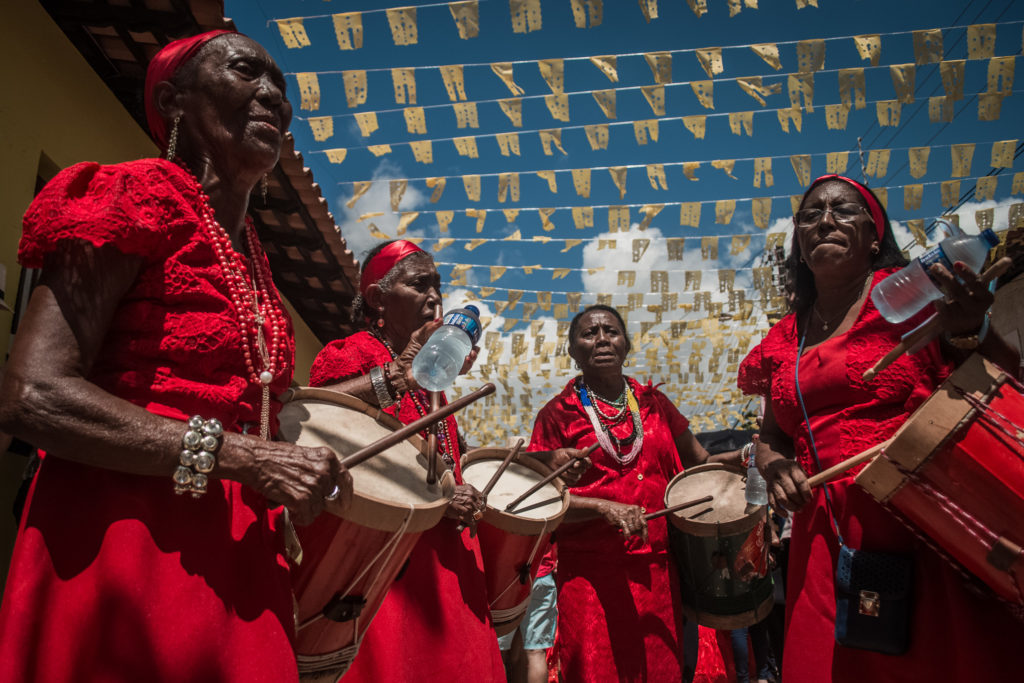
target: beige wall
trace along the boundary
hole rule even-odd
[[[110,163],[151,156],[157,151],[145,132],[140,128],[35,0],[14,0],[5,4],[7,9],[0,25],[0,82],[5,86],[0,111],[0,158],[3,172],[0,184],[0,260],[7,268],[5,288],[7,300],[13,307],[20,271],[16,258],[22,215],[34,195],[35,181],[43,154],[58,169],[86,160]],[[5,577],[16,528],[9,510],[26,460],[19,456],[0,454],[0,583]],[[305,324],[294,315],[297,335],[296,381],[308,382],[308,368],[321,346]],[[0,312],[0,358],[6,359],[9,345],[11,313]]]

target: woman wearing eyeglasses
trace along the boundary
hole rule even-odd
[[[973,348],[1004,368],[1018,368],[1017,354],[993,331],[986,332],[985,316],[994,296],[961,262],[954,265],[955,275],[938,264],[929,271],[949,295],[934,307],[947,332],[944,340],[932,342],[915,354],[904,355],[868,383],[861,377],[907,333],[933,312],[930,308],[900,325],[886,322],[870,300],[871,289],[905,263],[884,210],[871,190],[848,178],[830,174],[813,181],[797,212],[788,268],[791,310],[740,365],[739,388],[768,398],[755,461],[767,481],[770,503],[777,511],[794,511],[787,589],[786,642],[783,676],[786,683],[830,681],[975,681],[1004,680],[1019,668],[1016,650],[1024,639],[1024,627],[995,602],[967,592],[962,578],[853,481],[859,467],[827,486],[810,491],[806,477],[851,457],[888,438],[932,393]],[[845,647],[835,643],[836,604],[834,579],[839,546],[838,531],[847,546],[863,550],[912,555],[913,578],[909,649],[901,656]]]

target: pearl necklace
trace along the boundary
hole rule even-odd
[[[284,371],[288,365],[285,315],[273,291],[272,278],[265,264],[261,247],[252,219],[247,215],[245,219],[246,238],[251,268],[247,268],[242,256],[233,247],[230,236],[217,220],[206,193],[194,175],[183,165],[201,202],[198,213],[215,252],[238,321],[248,380],[261,387],[260,437],[265,440],[269,439],[270,386],[279,372]],[[264,325],[270,327],[270,343],[268,348]]]

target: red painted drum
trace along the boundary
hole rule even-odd
[[[522,620],[529,602],[531,587],[550,536],[563,519],[568,508],[569,496],[562,481],[558,478],[547,484],[514,508],[514,513],[505,512],[506,506],[549,474],[550,470],[527,454],[518,455],[501,476],[488,496],[486,510],[476,526],[483,560],[488,600],[496,633],[500,636],[513,632]],[[483,490],[508,453],[508,448],[480,448],[469,452],[462,459],[463,480],[479,490]]]
[[[311,525],[297,529],[303,552],[302,562],[291,572],[296,602],[297,635],[295,645],[300,677],[304,681],[337,681],[348,669],[373,618],[421,534],[439,523],[454,492],[454,478],[439,461],[437,470],[444,473],[437,485],[426,485],[426,449],[423,439],[414,436],[351,469],[354,487],[354,500],[346,510],[329,501],[326,510]],[[304,446],[327,446],[343,457],[388,435],[402,426],[397,419],[353,397],[317,387],[292,390],[279,415],[281,439]]]
[[[1024,397],[1020,383],[975,353],[903,424],[881,454],[856,476],[856,482],[905,521],[950,562],[981,580],[1020,617],[1024,616],[1024,424]]]
[[[731,630],[753,625],[766,617],[773,607],[773,586],[768,563],[771,533],[767,517],[767,506],[747,506],[745,499],[745,472],[741,469],[718,463],[710,463],[690,468],[673,478],[665,490],[665,508],[711,495],[712,501],[669,514],[669,540],[679,571],[682,608],[687,617],[706,627]]]

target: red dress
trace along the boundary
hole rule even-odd
[[[834,571],[839,546],[820,488],[811,502],[794,516],[788,566],[786,642],[783,677],[787,683],[833,681],[1002,681],[1020,668],[1017,649],[1024,640],[1024,627],[998,605],[968,593],[961,578],[864,490],[851,484],[860,467],[830,485],[835,510],[846,544],[857,549],[914,553],[914,608],[908,653],[897,657],[835,645],[834,639]],[[822,468],[827,468],[888,438],[946,378],[953,367],[942,358],[937,341],[911,356],[902,356],[869,383],[860,377],[927,314],[923,313],[900,325],[886,323],[868,297],[852,329],[805,352],[800,361],[800,388],[810,419]],[[783,318],[741,364],[738,385],[747,393],[767,396],[780,429],[792,438],[798,462],[808,474],[818,471],[809,447],[808,434],[797,398],[793,371],[799,342],[794,313]],[[873,278],[875,285],[891,271],[878,271]]]
[[[343,679],[347,683],[364,680],[368,683],[436,681],[446,683],[457,680],[504,683],[505,675],[487,600],[479,542],[468,530],[458,533],[456,520],[444,517],[437,526],[423,533],[410,555],[408,565],[399,579],[392,585],[364,637],[355,660]],[[311,385],[322,386],[365,374],[371,368],[391,361],[392,357],[386,346],[366,331],[329,343],[318,355],[311,369]],[[407,424],[420,417],[410,395],[405,395],[399,404],[385,410]],[[446,425],[450,438],[456,483],[462,483],[456,419],[449,416]]]
[[[290,640],[294,626],[279,508],[271,510],[262,495],[236,482],[211,478],[207,495],[199,499],[174,494],[171,478],[126,474],[47,456],[36,475],[21,522],[0,615],[0,681],[126,680],[131,681],[286,681],[298,679]],[[26,214],[19,256],[23,266],[38,268],[61,241],[80,240],[144,258],[138,277],[118,306],[88,379],[111,393],[161,416],[184,420],[193,414],[219,418],[230,431],[259,421],[260,390],[248,382],[237,318],[214,249],[195,211],[199,204],[190,175],[169,161],[149,159],[112,166],[82,163],[63,171],[41,192]],[[293,342],[289,320],[287,363],[271,384],[274,395],[288,387],[293,363]]]
[[[602,518],[560,527],[557,533],[558,555],[557,571],[559,619],[556,644],[566,682],[679,681],[682,676],[682,615],[679,607],[678,576],[669,555],[666,518],[650,521],[647,542],[636,536],[626,539]],[[688,422],[666,396],[652,386],[629,380],[639,405],[644,430],[642,451],[629,465],[621,465],[599,447],[590,457],[594,465],[571,490],[572,495],[605,499],[645,507],[649,512],[664,508],[663,497],[669,481],[682,470],[674,439],[688,429]],[[573,380],[537,414],[529,451],[589,447],[597,438],[575,390]],[[724,679],[724,669],[711,631],[702,635],[700,668],[705,680]],[[630,430],[629,420],[613,429],[616,436],[626,436]]]

